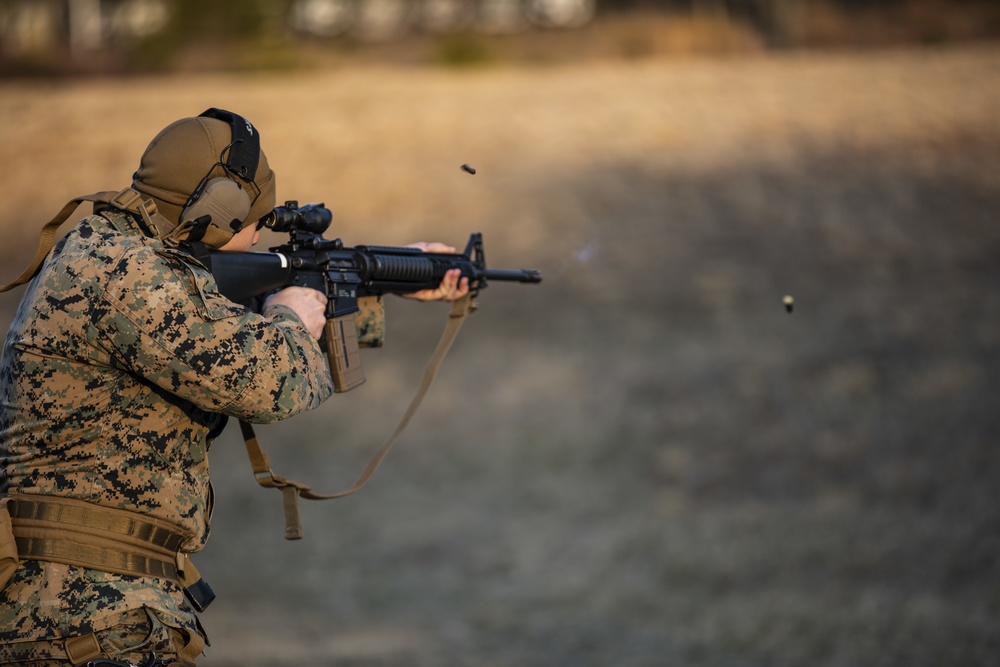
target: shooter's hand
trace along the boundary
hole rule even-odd
[[[461,269],[451,269],[445,274],[438,288],[418,291],[403,296],[422,301],[455,301],[465,296],[469,291],[468,277],[461,277]],[[434,242],[430,243],[424,242],[418,242],[405,247],[417,248],[424,252],[445,253],[456,253],[456,248],[442,243]]]
[[[264,310],[270,305],[283,305],[292,309],[304,323],[312,336],[318,340],[322,336],[326,320],[325,314],[327,299],[325,294],[317,290],[307,287],[291,286],[278,291],[267,298],[264,303]]]

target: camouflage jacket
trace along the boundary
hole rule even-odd
[[[212,506],[207,450],[229,415],[255,423],[273,422],[317,406],[333,393],[326,356],[292,310],[278,305],[259,315],[220,296],[210,273],[192,257],[143,235],[134,220],[122,211],[108,209],[84,219],[56,245],[37,277],[29,284],[6,339],[0,364],[0,492],[18,492],[66,497],[139,512],[179,525],[186,536],[182,551],[198,551],[207,539]],[[110,626],[125,611],[147,605],[181,625],[193,628],[198,624],[178,585],[171,581],[118,575],[47,562],[24,561],[0,596],[0,643],[80,634]]]

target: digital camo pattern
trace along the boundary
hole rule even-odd
[[[0,491],[62,496],[143,513],[173,523],[187,536],[183,551],[198,551],[207,539],[212,504],[207,449],[230,415],[255,423],[273,422],[317,406],[333,392],[328,366],[317,343],[290,309],[275,306],[259,316],[217,294],[211,273],[187,255],[143,235],[128,214],[110,209],[84,219],[59,243],[37,277],[28,286],[6,340],[0,365]],[[18,569],[0,596],[0,643],[59,635],[92,624],[106,622],[122,611],[146,604],[186,625],[197,623],[177,584],[161,580],[127,577],[49,563],[31,563]]]
[[[176,608],[182,596],[178,584],[165,580],[147,580],[135,577],[122,577],[60,564],[28,561],[23,564],[18,576],[5,592],[22,607],[21,613],[10,607],[0,608],[5,633],[0,636],[0,663],[65,659],[63,646],[46,640],[55,636],[70,637],[96,632],[103,649],[132,646],[147,653],[154,650],[161,656],[167,656],[184,645],[183,634],[204,632],[190,609],[167,612],[165,608]],[[140,647],[134,635],[147,637],[154,643]],[[150,637],[149,625],[152,620],[157,635]],[[13,616],[14,624],[8,625],[7,615]],[[128,658],[144,662],[138,654]],[[151,619],[146,610],[156,610]]]
[[[384,346],[385,326],[384,304],[381,297],[370,296],[372,297],[359,297],[358,302],[359,310],[355,316],[355,320],[358,333],[358,343],[360,347],[377,348]]]

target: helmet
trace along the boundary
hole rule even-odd
[[[247,223],[254,223],[272,210],[275,204],[275,177],[260,146],[258,131],[241,115],[212,107],[196,117],[178,120],[164,128],[151,142],[141,157],[139,169],[134,174],[132,187],[153,201],[159,214],[165,219],[168,229],[161,231],[161,235],[200,240],[213,247],[222,246]]]

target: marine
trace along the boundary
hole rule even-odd
[[[259,313],[222,296],[198,254],[206,249],[248,251],[259,239],[259,223],[275,205],[275,176],[259,143],[259,132],[244,116],[211,108],[201,115],[173,122],[151,141],[128,188],[80,198],[94,202],[94,213],[82,219],[23,276],[28,283],[0,356],[0,495],[0,648],[0,665],[79,665],[103,659],[129,664],[194,665],[208,641],[198,617],[214,596],[190,560],[209,537],[213,501],[208,450],[230,417],[257,424],[274,422],[317,407],[333,393],[329,367],[318,342],[325,319],[326,295],[304,287],[289,287],[268,297]],[[383,327],[381,303],[370,303],[357,315],[362,340],[377,347]],[[468,293],[468,283],[450,272],[439,288],[412,295],[421,300],[454,300]],[[421,244],[440,251],[442,244]]]

